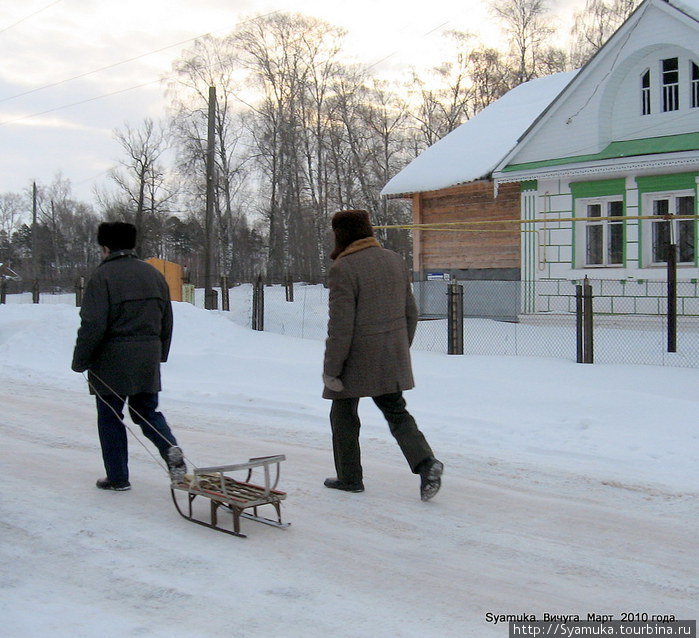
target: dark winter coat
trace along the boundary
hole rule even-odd
[[[115,252],[106,257],[94,272],[87,284],[80,313],[81,321],[73,356],[72,369],[77,372],[88,370],[90,380],[100,393],[130,395],[146,392],[155,393],[161,391],[160,363],[167,360],[172,336],[172,311],[168,286],[163,276],[152,266],[137,258],[132,251],[123,250]],[[104,387],[96,377],[105,381]]]
[[[328,399],[375,396],[406,390],[414,387],[409,349],[417,327],[417,311],[403,259],[395,252],[382,248],[376,239],[369,237],[352,242],[334,261],[329,270],[329,319],[324,362],[324,375],[341,378],[344,389],[336,393],[325,386],[323,397]]]

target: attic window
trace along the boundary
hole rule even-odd
[[[691,106],[693,108],[699,107],[699,67],[695,62],[691,62]]]
[[[670,58],[662,60],[662,103],[664,112],[679,110],[679,75],[678,58]]]
[[[641,77],[641,97],[642,115],[647,115],[651,113],[651,105],[650,70],[646,70]]]

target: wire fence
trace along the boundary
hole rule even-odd
[[[11,279],[0,279],[0,303],[11,303],[30,304],[34,303],[51,304],[69,304],[76,305],[79,301],[85,282],[85,278],[74,278],[70,277],[49,280],[19,281]]]
[[[577,360],[577,341],[575,288],[579,282],[565,280],[541,286],[537,293],[542,311],[526,313],[518,312],[526,295],[532,295],[530,282],[510,281],[458,281],[463,288],[463,334],[464,354],[548,357]],[[690,314],[694,307],[688,302],[699,299],[694,282],[679,282],[677,352],[667,352],[666,284],[662,282],[641,282],[644,286],[621,284],[617,281],[597,280],[593,283],[594,337],[594,361],[600,363],[619,363],[699,367],[699,314]],[[298,284],[293,285],[293,301],[288,301],[290,291],[283,285],[264,286],[264,330],[299,338],[323,340],[327,333],[328,290],[323,285]],[[449,350],[447,282],[443,281],[426,281],[413,284],[420,315],[412,349],[445,353]],[[230,310],[235,323],[252,328],[253,284],[243,284],[230,289]],[[195,304],[204,308],[203,291],[196,290]]]
[[[536,312],[518,312],[532,292],[531,282],[507,281],[459,281],[463,289],[463,352],[467,355],[490,355],[552,357],[575,361],[578,356],[576,318],[575,281],[538,282],[536,286]],[[641,364],[687,367],[699,367],[699,300],[698,284],[694,281],[678,282],[678,311],[676,352],[668,352],[668,323],[664,282],[627,282],[596,280],[591,282],[593,290],[594,363]],[[328,289],[322,285],[295,283],[291,294],[288,286],[278,285],[264,286],[264,330],[299,338],[322,340],[326,338],[328,314]],[[426,281],[413,284],[420,316],[412,349],[446,353],[449,346],[447,281]],[[229,314],[235,323],[253,329],[254,288],[253,284],[240,284],[229,289]],[[38,302],[77,305],[78,288],[74,281],[63,288],[43,287]],[[33,292],[14,290],[9,285],[4,303],[33,303]],[[194,305],[204,308],[204,290],[195,289]],[[215,289],[220,300],[222,291]]]

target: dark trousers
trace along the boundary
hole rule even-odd
[[[363,479],[359,440],[360,422],[358,411],[359,398],[333,399],[330,416],[335,464],[338,479],[344,482],[357,482]],[[425,459],[433,456],[433,452],[412,416],[406,409],[406,403],[401,392],[371,397],[383,414],[389,425],[391,433],[395,438],[413,473],[417,473],[419,464]]]
[[[111,481],[125,481],[129,479],[127,436],[126,428],[123,422],[123,410],[127,397],[130,415],[133,422],[140,426],[143,433],[157,448],[163,458],[166,458],[168,449],[177,443],[162,413],[157,411],[158,393],[141,393],[128,397],[111,394],[96,397],[98,418],[98,431],[107,478]]]

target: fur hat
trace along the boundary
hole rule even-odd
[[[99,225],[98,229],[97,240],[100,246],[108,247],[110,251],[126,250],[133,249],[135,246],[137,233],[136,228],[133,224],[122,222],[104,222]]]
[[[334,232],[335,240],[335,246],[330,256],[334,260],[351,244],[355,241],[368,237],[374,236],[374,234],[368,211],[351,209],[339,211],[332,217],[332,228]]]

